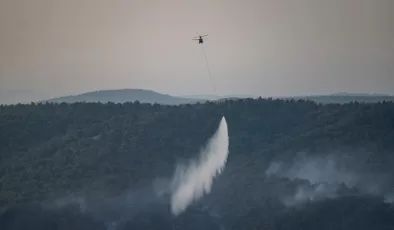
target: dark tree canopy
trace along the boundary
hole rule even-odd
[[[267,178],[264,173],[273,161],[293,162],[300,152],[311,157],[323,157],[331,154],[350,156],[364,162],[359,168],[364,173],[387,176],[387,187],[392,187],[394,138],[394,102],[331,104],[321,105],[309,101],[261,99],[230,100],[174,106],[138,103],[109,103],[37,104],[0,106],[0,206],[4,211],[0,219],[0,229],[23,229],[16,227],[1,228],[1,226],[18,226],[10,222],[17,219],[36,218],[37,224],[44,215],[53,220],[45,225],[50,229],[68,229],[66,225],[56,218],[69,218],[81,224],[72,229],[105,229],[104,222],[108,225],[111,214],[102,214],[104,209],[113,213],[129,210],[124,203],[124,194],[130,191],[149,190],[156,179],[171,177],[177,162],[196,157],[200,149],[216,130],[222,115],[227,119],[230,139],[230,154],[224,173],[215,181],[212,192],[195,204],[183,215],[177,218],[171,216],[165,203],[154,204],[155,208],[144,209],[124,218],[116,229],[199,229],[255,229],[276,230],[299,229],[358,229],[394,229],[394,212],[390,204],[385,203],[381,193],[370,196],[356,192],[357,188],[344,187],[344,196],[306,203],[296,206],[285,206],[278,196],[293,193],[301,186],[313,186],[307,181],[284,178]],[[60,209],[55,211],[35,206],[23,206],[32,202],[46,202],[69,196],[89,197],[97,207],[84,213]],[[131,202],[134,208],[144,206],[146,202],[141,199]],[[111,200],[111,209],[100,202],[106,200]],[[37,210],[33,216],[28,214],[32,209]]]

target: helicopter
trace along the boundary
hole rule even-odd
[[[201,44],[203,43],[203,38],[201,38],[209,35],[207,33],[206,35],[198,36],[199,37],[195,37],[191,40],[198,40],[200,45]]]

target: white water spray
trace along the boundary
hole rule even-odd
[[[177,215],[183,212],[192,202],[197,200],[202,197],[205,193],[209,193],[211,189],[213,179],[222,172],[226,163],[228,155],[229,140],[227,123],[224,117],[222,117],[218,130],[209,141],[206,146],[201,152],[199,158],[190,162],[189,166],[178,166],[172,181],[171,210],[174,215]]]

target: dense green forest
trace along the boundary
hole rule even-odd
[[[0,218],[1,229],[19,229],[16,223],[35,224],[53,229],[68,229],[66,218],[75,220],[74,229],[110,229],[109,223],[118,223],[111,229],[263,229],[267,230],[314,229],[394,229],[394,210],[387,200],[394,194],[392,181],[394,157],[394,102],[330,104],[324,105],[302,100],[279,100],[259,98],[188,104],[174,106],[142,103],[43,103],[24,105],[0,105],[0,204],[3,214]],[[227,119],[230,139],[229,158],[224,172],[214,182],[212,192],[191,206],[186,213],[177,218],[171,216],[167,209],[165,198],[155,198],[152,187],[158,181],[171,177],[177,163],[197,156],[200,149],[216,130],[222,115]],[[296,167],[300,155],[304,159],[335,159],[336,164],[341,165],[341,173],[337,178],[317,183],[307,176],[295,173],[293,178],[285,173],[267,176],[267,171],[276,162],[282,162],[288,170]],[[31,202],[50,203],[65,197],[84,197],[84,214],[71,208],[42,210]],[[328,186],[325,193],[319,193],[324,199],[307,198],[295,206],[283,201],[289,198],[299,201],[299,195],[309,191],[315,192],[323,186]],[[51,223],[44,222],[49,218]]]

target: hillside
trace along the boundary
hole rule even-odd
[[[45,102],[50,102],[59,103],[66,102],[64,103],[87,102],[98,102],[105,103],[109,102],[118,103],[131,102],[138,101],[142,103],[154,103],[172,105],[194,103],[203,99],[196,100],[198,99],[176,97],[165,94],[158,93],[150,90],[134,89],[121,89],[119,90],[102,90],[93,92],[89,92],[77,95],[72,96],[68,96],[56,98],[44,101]]]
[[[341,230],[394,229],[394,213],[391,202],[394,195],[393,185],[394,143],[394,102],[360,104],[356,103],[319,105],[309,101],[258,99],[225,100],[218,104],[213,102],[176,106],[127,103],[122,104],[106,103],[43,104],[0,106],[0,205],[5,211],[0,217],[0,228],[8,230],[20,224],[46,226],[48,219],[66,229],[66,223],[62,219],[66,218],[77,221],[74,229],[111,229],[107,226],[115,222],[113,230],[144,229],[264,229],[268,230],[313,229]],[[155,187],[170,177],[178,163],[196,156],[201,148],[215,131],[223,114],[227,119],[230,138],[230,155],[224,172],[214,183],[212,191],[178,218],[171,216],[167,209],[168,199],[155,196]],[[83,213],[70,207],[62,207],[68,203],[73,203],[83,207]],[[35,201],[51,207],[44,209],[29,203]]]

